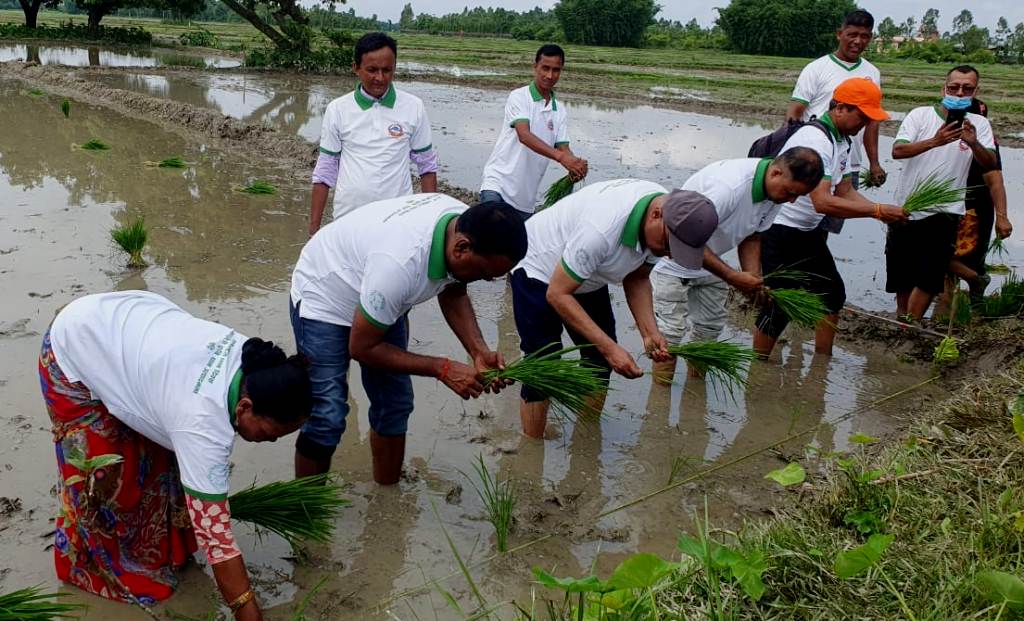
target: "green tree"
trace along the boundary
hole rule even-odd
[[[272,41],[280,50],[300,53],[311,49],[311,43],[313,34],[308,26],[309,18],[298,0],[221,0],[233,11],[251,24]],[[323,0],[322,3],[333,10],[336,3],[344,3],[344,0]]]
[[[401,11],[399,24],[402,29],[411,28],[415,18],[411,3],[406,3]]]
[[[1004,50],[1012,33],[1007,20],[1004,16],[998,17],[996,29],[994,35],[994,43]]]
[[[887,16],[881,21],[877,27],[877,35],[883,47],[888,47],[892,42],[895,37],[903,34],[903,28],[895,23],[893,19]]]
[[[845,14],[857,8],[853,0],[732,0],[728,7],[719,8],[718,25],[722,28],[732,48],[745,53],[785,56],[818,56],[833,50],[836,44],[835,33]]]
[[[202,10],[205,4],[205,0],[76,0],[77,8],[88,15],[88,25],[90,29],[97,30],[103,17],[120,9],[133,8],[154,8],[160,10],[173,10],[182,15],[192,15]]]
[[[930,39],[938,36],[939,32],[938,28],[939,10],[934,8],[928,8],[921,20],[920,33],[921,36],[926,39]]]
[[[902,35],[908,40],[912,39],[915,35],[917,31],[916,20],[914,17],[910,16],[905,20],[901,26],[902,31]]]
[[[24,14],[26,27],[34,29],[37,25],[37,18],[40,8],[44,6],[48,8],[55,8],[60,5],[61,0],[18,0]]]
[[[574,43],[623,47],[638,47],[642,44],[645,31],[654,21],[654,17],[661,8],[652,0],[562,0],[554,7],[554,12],[569,42]]]
[[[953,19],[952,25],[953,27],[953,33],[955,37],[962,37],[969,29],[973,27],[973,14],[967,9],[963,9],[959,15]]]

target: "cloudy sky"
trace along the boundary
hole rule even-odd
[[[950,30],[952,18],[967,4],[973,13],[976,24],[994,29],[995,23],[999,16],[1006,16],[1012,28],[1016,23],[1024,22],[1024,3],[1019,0],[976,0],[966,4],[961,0],[860,0],[859,5],[873,13],[878,21],[889,15],[898,23],[913,15],[918,21],[928,7],[940,9],[940,30]],[[426,12],[434,15],[460,11],[467,6],[492,6],[518,10],[527,10],[537,6],[548,8],[554,6],[556,0],[410,0],[415,13]],[[725,6],[729,0],[659,0],[663,8],[658,16],[686,22],[695,17],[702,25],[710,25],[717,16],[714,6]],[[368,16],[375,13],[381,18],[397,21],[402,7],[408,0],[348,0],[342,9],[354,8],[357,14]]]

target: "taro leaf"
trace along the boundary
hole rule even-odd
[[[618,566],[609,580],[608,585],[616,589],[643,589],[652,587],[663,577],[677,568],[679,564],[666,562],[655,554],[641,553],[629,557]]]
[[[1005,602],[1008,608],[1015,610],[1024,610],[1024,582],[1015,575],[1000,571],[982,571],[976,575],[976,586],[986,598],[995,603],[1000,605]]]
[[[533,571],[539,583],[549,588],[562,590],[568,593],[583,592],[605,592],[611,590],[610,585],[602,582],[594,575],[579,579],[569,578],[557,578],[553,576],[539,567],[534,567]]]
[[[869,444],[874,443],[879,441],[879,438],[870,436],[859,432],[853,434],[849,439],[850,442],[858,444]]]
[[[698,560],[704,563],[706,552],[705,547],[703,543],[695,538],[685,534],[680,534],[677,544],[678,549],[685,554]]]
[[[90,471],[108,467],[123,462],[123,458],[121,455],[113,454],[104,454],[85,460],[85,470]]]
[[[741,558],[731,566],[732,576],[748,596],[755,601],[759,601],[765,591],[765,587],[762,581],[761,577],[766,568],[763,555],[760,551],[754,551],[746,558]]]
[[[773,480],[783,486],[786,487],[801,483],[805,480],[806,476],[805,469],[798,463],[794,462],[781,469],[774,470],[766,474],[764,478]]]
[[[1015,412],[1012,419],[1013,427],[1019,439],[1024,443],[1024,414],[1019,412]],[[1020,403],[1020,399],[1018,399],[1018,403]]]
[[[717,543],[712,543],[712,549],[711,556],[712,564],[717,568],[729,568],[733,567],[738,563],[743,561],[743,557],[739,554],[728,547]]]
[[[635,601],[635,597],[632,590],[615,590],[602,594],[600,602],[602,606],[614,610],[622,610]]]
[[[879,561],[887,547],[892,543],[894,537],[891,535],[873,534],[865,544],[853,549],[839,553],[835,560],[834,569],[838,577],[842,579],[849,579],[858,575]]]
[[[843,518],[843,523],[853,527],[862,534],[880,533],[883,529],[883,524],[877,514],[869,510],[851,510],[846,513]]]

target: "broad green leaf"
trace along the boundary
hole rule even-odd
[[[951,527],[952,523],[950,518],[946,515],[940,523],[940,530],[944,535],[949,536],[951,531]]]
[[[111,466],[123,462],[123,456],[115,454],[103,454],[85,460],[86,470],[91,471]]]
[[[663,577],[678,567],[678,564],[666,562],[655,554],[641,553],[626,559],[618,566],[607,583],[616,589],[651,588]]]
[[[867,471],[861,474],[859,478],[861,482],[865,482],[866,483],[874,481],[881,478],[884,474],[884,470],[880,469],[874,469],[876,470]]]
[[[849,579],[858,575],[879,561],[887,547],[892,543],[894,537],[891,535],[873,534],[865,544],[851,550],[839,553],[835,560],[834,568],[838,577],[842,579]]]
[[[1024,443],[1024,413],[1018,412],[1014,412],[1012,420],[1013,427],[1019,439]],[[1018,399],[1018,403],[1021,401]]]
[[[1024,582],[1015,575],[1000,571],[982,571],[976,575],[976,585],[985,597],[994,603],[1001,604],[1006,601],[1007,607],[1015,610],[1024,610]]]
[[[601,605],[612,610],[621,610],[635,600],[632,590],[616,590],[605,593],[601,596]]]
[[[766,474],[764,478],[776,481],[776,482],[785,487],[801,483],[806,479],[806,473],[804,469],[799,463],[793,462],[781,469],[774,470]]]
[[[716,568],[721,569],[732,567],[736,564],[743,561],[743,557],[739,554],[728,547],[720,544],[714,543],[711,553],[711,559],[712,563]]]
[[[65,487],[69,487],[86,480],[84,476],[76,474],[65,479],[64,483]]]
[[[1001,511],[1007,511],[1013,499],[1014,491],[1012,488],[1008,488],[999,495],[997,501],[997,505]]]
[[[862,444],[869,444],[874,443],[879,441],[879,438],[870,436],[859,432],[851,435],[849,439],[851,443]]]
[[[698,540],[686,534],[680,534],[677,543],[678,549],[687,555],[704,562],[706,553],[704,545]]]
[[[592,575],[581,579],[567,578],[557,578],[553,576],[539,567],[534,567],[533,571],[539,583],[549,588],[562,590],[569,593],[584,592],[602,592],[610,590],[609,586],[601,582],[597,577]]]
[[[747,595],[755,601],[759,601],[765,591],[765,587],[762,581],[761,577],[765,569],[763,558],[760,552],[753,552],[748,559],[743,559],[732,565],[731,570],[733,577]]]

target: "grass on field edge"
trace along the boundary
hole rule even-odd
[[[920,401],[902,436],[882,442],[865,436],[854,436],[855,450],[841,454],[823,454],[809,446],[805,454],[826,464],[818,475],[792,493],[800,497],[767,520],[749,521],[735,534],[697,522],[698,539],[706,537],[721,555],[703,562],[679,553],[665,561],[680,562],[678,567],[627,597],[616,593],[563,594],[538,585],[536,594],[549,602],[545,610],[518,611],[519,619],[576,619],[581,603],[589,618],[620,619],[814,619],[844,621],[851,618],[932,620],[1017,618],[1023,607],[996,604],[985,596],[977,576],[992,569],[1024,577],[1024,433],[1017,435],[1009,406],[1024,389],[1024,358],[1019,357],[1003,371],[990,373],[950,385],[950,397],[938,402]],[[836,557],[862,545],[878,533],[894,539],[878,561],[854,578],[839,579]],[[754,601],[751,575],[759,572],[763,590]],[[743,571],[730,573],[730,564],[738,558]],[[1024,340],[1019,336],[1008,346],[1018,348]]]

